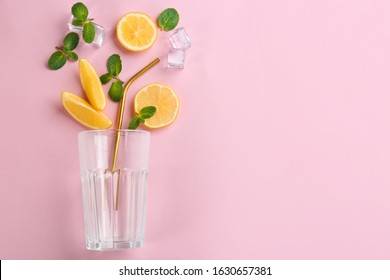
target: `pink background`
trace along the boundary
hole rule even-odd
[[[104,74],[107,56],[117,52],[122,56],[124,69],[121,75],[125,80],[155,57],[162,57],[163,63],[136,82],[129,97],[149,82],[161,82],[171,85],[177,92],[181,101],[181,112],[172,126],[152,132],[145,246],[141,249],[115,252],[92,252],[85,249],[77,143],[77,133],[85,129],[70,118],[61,107],[60,94],[63,89],[83,96],[79,79],[77,63],[69,63],[60,71],[48,71],[46,61],[67,32],[66,25],[73,1],[32,1],[0,0],[1,50],[0,75],[1,79],[0,114],[2,125],[0,152],[0,259],[390,259],[390,202],[390,1],[348,0],[313,1],[309,0],[238,1],[100,1],[84,0],[96,22],[108,28],[107,40],[100,50],[83,44],[76,51],[94,65],[99,74]],[[184,26],[192,38],[193,46],[189,51],[184,71],[163,69],[168,49],[167,33],[161,31],[154,48],[142,53],[127,53],[116,41],[115,24],[125,12],[142,11],[154,18],[166,7],[175,7],[181,14],[180,26]],[[110,101],[106,113],[114,120],[116,105]],[[125,123],[131,118],[127,112]]]

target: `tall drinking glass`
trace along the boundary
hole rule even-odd
[[[124,130],[115,130],[93,130],[80,132],[78,136],[82,189],[86,243],[87,250],[109,250],[134,248],[143,246],[144,240],[145,210],[150,136],[149,132],[138,130]],[[120,134],[118,150],[115,168],[113,171],[112,166],[115,143],[118,134]]]

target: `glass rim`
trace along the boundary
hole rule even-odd
[[[78,133],[78,135],[93,134],[99,134],[110,133],[120,131],[120,132],[133,133],[138,133],[143,134],[150,135],[150,132],[145,130],[140,130],[122,129],[100,129],[96,130],[90,129],[92,130],[85,130]]]

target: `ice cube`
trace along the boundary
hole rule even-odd
[[[103,26],[96,24],[94,24],[95,28],[95,37],[92,43],[92,45],[96,46],[97,47],[101,47],[103,44],[105,32],[105,30]]]
[[[105,31],[103,26],[93,23],[93,24],[95,27],[95,37],[92,43],[90,43],[96,47],[101,47],[103,43],[104,39]],[[73,16],[72,15],[68,23],[68,27],[70,31],[75,32],[80,34],[83,30],[83,26],[77,26],[73,25],[73,20],[76,18]]]
[[[184,68],[185,56],[185,49],[179,49],[171,48],[168,53],[167,66],[169,68],[177,68],[182,69]]]
[[[73,22],[76,18],[72,15],[69,21],[68,22],[68,27],[71,32],[77,32],[75,33],[82,32],[83,30],[83,26],[77,26],[73,25]]]
[[[191,41],[184,28],[182,27],[171,32],[169,36],[169,40],[173,48],[178,49],[186,49],[191,47]]]

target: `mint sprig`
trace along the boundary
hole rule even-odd
[[[73,25],[76,26],[82,26],[83,25],[83,21],[82,20],[74,19],[72,22]]]
[[[85,42],[89,44],[92,43],[95,37],[95,27],[92,22],[88,22],[84,24],[83,29],[83,38]]]
[[[172,8],[167,8],[169,9],[165,9],[159,16],[157,20],[157,22],[159,26],[162,30],[169,31],[174,29],[177,25],[179,21],[179,15],[176,9]]]
[[[142,108],[139,113],[136,113],[136,115],[130,122],[128,126],[128,129],[132,129],[133,130],[137,129],[140,124],[141,123],[145,123],[145,119],[149,119],[149,118],[153,117],[156,112],[157,108],[154,106],[148,106],[143,108]]]
[[[122,99],[124,91],[123,88],[123,82],[119,81],[114,81],[111,85],[108,93],[111,100],[115,101],[113,102],[118,102]]]
[[[153,117],[155,113],[157,108],[154,106],[149,106],[142,108],[140,111],[140,116],[145,119],[147,119]],[[142,122],[144,122],[143,120]]]
[[[63,41],[63,47],[56,47],[57,51],[53,53],[50,57],[48,61],[48,65],[49,69],[53,70],[57,70],[61,68],[66,64],[66,60],[68,59],[73,61],[77,61],[78,59],[78,55],[74,52],[73,51],[77,46],[79,42],[79,37],[78,33],[70,32],[65,37]]]
[[[107,67],[108,73],[110,73],[113,77],[117,77],[121,71],[122,69],[122,64],[120,56],[117,54],[112,54],[108,59],[107,63]]]
[[[124,93],[123,85],[124,83],[119,77],[119,75],[122,69],[122,64],[120,56],[117,54],[113,54],[108,58],[107,63],[107,73],[100,76],[100,81],[101,79],[102,84],[107,84],[113,79],[117,81],[113,81],[111,85],[108,93],[111,100],[115,102],[119,102],[122,98]]]
[[[140,121],[138,117],[137,116],[133,118],[130,122],[128,126],[128,129],[134,130],[137,129],[140,124]]]
[[[78,26],[83,26],[83,31],[82,36],[84,41],[89,44],[92,43],[95,37],[96,30],[91,18],[88,18],[89,13],[88,9],[82,2],[78,2],[71,7],[72,14],[75,18],[72,22],[73,25]]]
[[[67,59],[71,61],[78,61],[78,55],[73,50],[78,46],[80,38],[78,34],[74,32],[70,32],[64,38],[62,47],[56,47],[57,51],[53,53],[50,57],[48,61],[48,65],[49,69],[53,70],[57,70],[63,67],[66,63]],[[76,26],[83,26],[83,31],[82,35],[83,39],[86,43],[92,43],[95,37],[96,30],[94,25],[92,22],[93,18],[88,18],[89,13],[88,9],[82,2],[78,2],[73,5],[71,9],[72,14],[74,17],[72,24]],[[119,88],[118,85],[114,87]],[[116,92],[117,90],[112,91]]]
[[[78,60],[78,56],[75,52],[71,52],[71,51],[67,53],[69,59],[73,61],[77,61]]]
[[[106,84],[110,82],[112,78],[113,78],[111,74],[107,73],[105,74],[100,76],[100,79],[102,84]]]
[[[65,37],[63,41],[64,49],[66,51],[73,51],[77,46],[79,42],[79,36],[78,34],[74,32],[69,32]]]
[[[65,65],[66,61],[66,56],[64,52],[62,51],[56,51],[51,55],[49,59],[48,64],[49,69],[53,70],[57,70],[61,68]]]
[[[77,20],[81,22],[85,22],[88,18],[88,16],[89,12],[87,7],[81,2],[78,2],[73,5],[71,9],[72,14]]]

